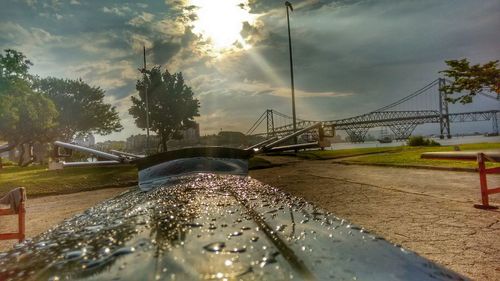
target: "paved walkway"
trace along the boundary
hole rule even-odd
[[[104,200],[112,197],[127,190],[129,188],[111,188],[107,189],[102,189],[94,191],[84,192],[62,195],[49,196],[32,199],[28,198],[26,208],[27,212],[26,219],[26,234],[27,238],[35,236],[47,230],[51,227],[63,221],[64,219],[69,218],[91,207]],[[0,216],[0,232],[8,232],[17,230],[17,216]],[[0,252],[9,250],[18,241],[14,240],[5,240],[0,242]]]
[[[279,162],[283,166],[267,169],[251,171],[251,176],[264,182],[281,188],[293,194],[303,197],[336,214],[381,235],[392,242],[399,244],[458,272],[477,280],[500,280],[500,210],[488,211],[475,209],[472,205],[480,202],[478,174],[474,173],[352,165],[335,164],[331,161],[298,161],[282,157],[276,158],[268,157],[271,162]],[[500,176],[489,176],[492,186],[500,186]],[[500,206],[500,194],[490,196],[491,204]]]

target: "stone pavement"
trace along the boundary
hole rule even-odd
[[[296,158],[288,162],[283,158],[278,158],[281,166],[268,169],[251,171],[251,176],[264,182],[281,188],[316,204],[332,212],[382,236],[391,241],[476,280],[500,280],[500,210],[481,210],[473,208],[473,204],[480,202],[478,174],[474,173],[383,167],[335,164],[331,161],[296,161]],[[500,186],[500,176],[489,175],[491,186]],[[500,206],[500,194],[490,196],[490,204]],[[275,162],[272,157],[266,157],[270,161]]]

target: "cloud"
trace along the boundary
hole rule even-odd
[[[123,6],[107,7],[103,7],[102,10],[104,13],[113,14],[119,16],[124,16],[132,12],[132,10],[129,6],[125,5],[121,5]]]
[[[141,26],[149,23],[154,19],[154,15],[150,13],[146,12],[142,12],[141,14],[131,19],[128,23],[129,24],[133,26]]]
[[[264,110],[270,108],[290,114],[290,73],[286,16],[283,2],[258,0],[240,1],[256,20],[243,23],[240,35],[251,48],[235,48],[222,54],[206,52],[211,48],[210,42],[192,31],[197,11],[188,0],[151,1],[140,3],[129,1],[50,1],[29,0],[24,2],[7,1],[0,12],[0,48],[18,48],[36,63],[32,70],[38,75],[74,78],[82,77],[91,84],[107,89],[107,100],[117,106],[127,128],[136,127],[127,112],[129,96],[135,93],[135,82],[139,75],[137,70],[142,64],[142,47],[146,45],[148,66],[158,64],[172,72],[182,71],[201,103],[201,128],[203,133],[217,133],[220,128],[245,131]],[[492,0],[481,1],[481,5],[465,0],[421,1],[357,0],[296,0],[290,17],[293,47],[297,112],[299,118],[317,120],[339,119],[371,111],[406,95],[435,79],[444,67],[444,60],[466,57],[475,63],[498,59],[499,38],[496,26],[500,26],[500,2]],[[112,137],[123,137],[137,129],[128,129]]]

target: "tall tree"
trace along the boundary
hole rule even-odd
[[[482,65],[480,64],[470,65],[470,62],[466,58],[459,60],[451,60],[445,61],[449,68],[439,72],[452,79],[452,83],[444,86],[441,88],[447,95],[447,100],[454,103],[459,102],[463,104],[470,103],[472,102],[474,96],[486,89],[496,93],[499,98],[500,96],[500,70],[498,67],[498,60],[488,62]]]
[[[54,102],[59,113],[58,121],[57,134],[62,140],[69,141],[78,134],[96,133],[101,134],[108,134],[112,132],[119,131],[123,128],[120,121],[116,108],[104,102],[105,91],[100,88],[91,86],[80,79],[74,80],[64,79],[49,77],[50,78],[36,79],[34,82],[34,88],[38,91],[42,93]]]
[[[189,128],[193,127],[195,123],[193,119],[195,116],[199,116],[199,101],[194,98],[194,94],[191,88],[185,84],[182,73],[177,73],[171,74],[166,70],[162,73],[160,67],[155,67],[145,73],[144,77],[137,81],[136,88],[139,93],[139,97],[131,96],[133,104],[128,112],[134,117],[136,125],[140,128],[146,128],[146,93],[145,89],[147,88],[147,92],[149,104],[150,120],[150,129],[158,134],[160,138],[160,151],[167,151],[167,141],[171,139],[178,139],[182,138],[182,131]]]

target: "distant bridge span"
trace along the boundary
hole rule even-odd
[[[395,139],[400,140],[407,139],[418,125],[429,123],[440,123],[442,119],[447,117],[441,116],[438,111],[395,111],[373,112],[361,115],[355,117],[329,121],[321,121],[331,136],[335,130],[345,130],[353,142],[363,142],[369,129],[377,127],[389,127],[395,135]],[[447,118],[451,122],[463,122],[492,121],[493,127],[493,132],[498,133],[498,121],[500,110],[483,111],[458,113],[452,113],[448,114]],[[272,135],[285,135],[293,131],[292,123],[287,125],[276,127],[269,133]],[[299,120],[297,123],[297,128],[303,128],[318,122],[309,120]]]
[[[318,121],[297,119],[297,129],[305,128],[318,122],[322,122],[327,135],[333,136],[336,130],[345,130],[349,136],[352,142],[364,142],[367,133],[369,129],[377,127],[388,127],[393,132],[395,140],[402,140],[407,139],[418,125],[429,123],[439,123],[441,138],[446,137],[451,138],[450,125],[451,122],[465,122],[488,121],[492,122],[493,133],[499,134],[498,121],[500,114],[500,110],[491,110],[451,113],[448,112],[448,105],[443,92],[439,90],[439,97],[437,109],[427,110],[394,110],[412,100],[412,106],[420,107],[418,103],[414,101],[417,96],[423,97],[426,92],[433,87],[439,85],[439,89],[446,81],[443,79],[436,79],[425,87],[391,104],[372,112],[353,117],[343,119],[328,121]],[[248,131],[246,135],[259,135],[267,137],[280,136],[286,135],[293,131],[293,126],[291,117],[268,108],[260,117]],[[266,127],[264,132],[256,133],[255,132],[265,120]],[[496,99],[494,97],[481,93],[490,98]],[[279,118],[282,122],[276,122]]]

